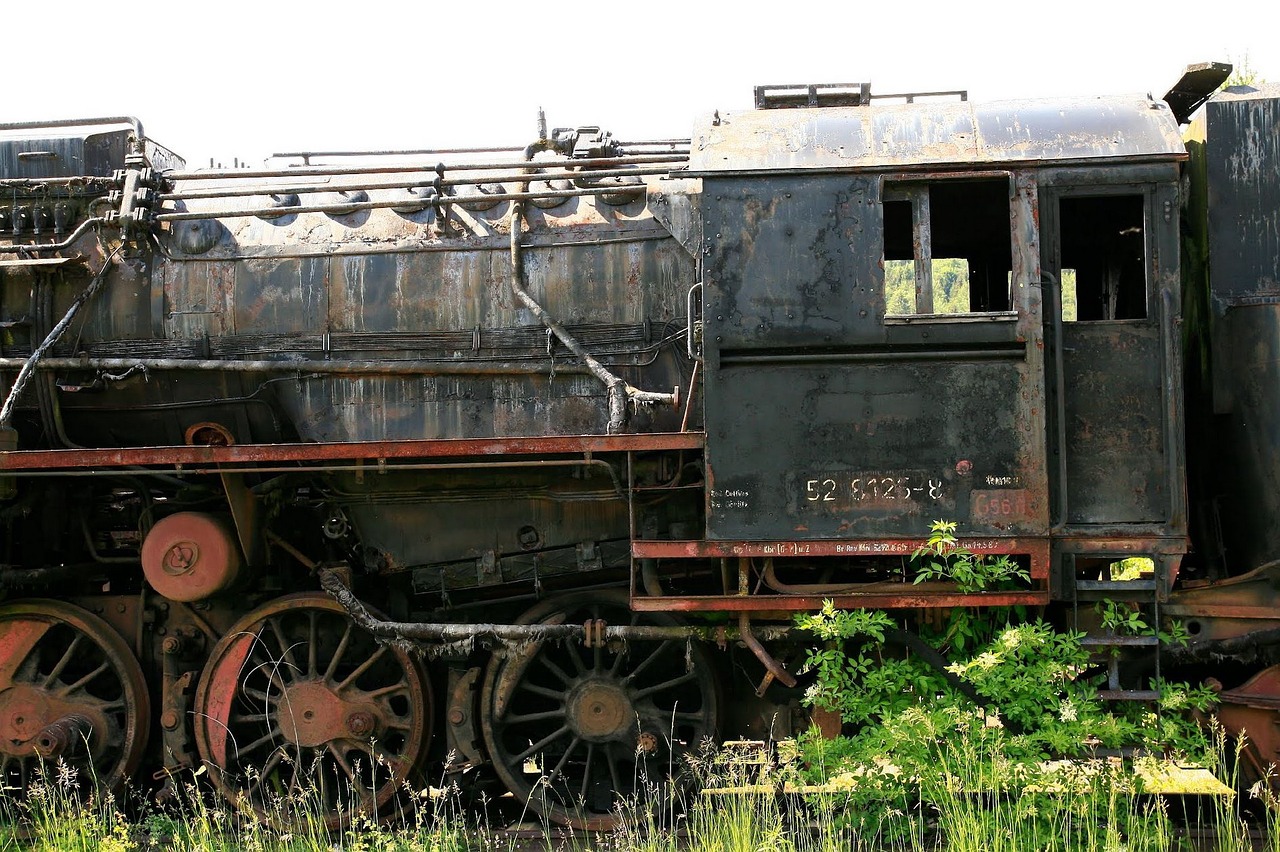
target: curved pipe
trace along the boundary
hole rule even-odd
[[[797,679],[785,669],[764,647],[756,637],[752,630],[749,613],[744,612],[739,614],[739,637],[760,661],[774,678],[789,688],[797,686]]]
[[[0,410],[0,428],[7,428],[12,418],[16,404],[26,386],[29,382],[39,361],[53,346],[66,330],[79,310],[101,287],[116,255],[119,250],[118,246],[106,259],[101,268],[86,288],[73,301],[67,312],[41,343],[24,362]]]
[[[510,232],[511,287],[518,300],[527,308],[577,357],[584,363],[593,375],[605,385],[609,400],[609,416],[607,431],[611,435],[623,430],[627,417],[627,404],[629,400],[641,404],[678,404],[678,393],[667,394],[641,391],[632,387],[601,364],[548,313],[523,287],[523,261],[520,249],[520,234],[524,216],[524,199],[518,198],[513,201]],[[525,148],[525,159],[530,162],[537,152],[549,149],[553,143],[546,139],[540,139]],[[525,195],[531,178],[530,169],[526,168],[520,183]]]
[[[553,317],[525,290],[522,284],[523,271],[522,256],[520,250],[520,230],[523,219],[523,202],[518,200],[513,205],[510,243],[511,273],[511,288],[517,299],[539,319],[557,338],[567,348],[586,365],[587,369],[605,385],[609,400],[609,417],[607,432],[613,434],[620,432],[625,424],[626,416],[627,388],[624,381],[610,372],[602,365]]]
[[[0,254],[10,254],[55,251],[67,248],[79,239],[89,228],[106,223],[106,217],[92,217],[82,223],[65,239],[58,243],[38,244],[0,245]]]

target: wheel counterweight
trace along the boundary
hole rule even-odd
[[[377,642],[354,625],[339,605],[326,595],[308,593],[278,598],[246,616],[214,648],[197,690],[195,735],[198,749],[222,795],[269,821],[300,813],[319,814],[329,828],[340,828],[358,813],[375,814],[399,791],[431,740],[431,696],[424,672],[406,652]]]
[[[680,754],[715,735],[720,704],[713,662],[704,646],[679,640],[618,642],[586,648],[575,642],[535,642],[493,661],[486,672],[482,693],[481,729],[496,772],[509,789],[543,815],[558,822],[589,829],[611,828],[618,820],[617,805],[663,787],[681,767]],[[573,593],[544,602],[525,613],[520,623],[560,624],[602,620],[612,623],[640,624],[640,616],[628,610],[626,593]]]

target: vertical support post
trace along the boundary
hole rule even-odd
[[[932,255],[930,229],[931,211],[929,189],[927,185],[913,187],[909,192],[912,210],[913,253],[915,260],[915,277],[916,289],[915,312],[922,314],[934,314],[932,267]]]

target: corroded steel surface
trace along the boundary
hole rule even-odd
[[[517,795],[528,798],[531,807],[554,821],[592,830],[610,828],[621,823],[620,803],[651,794],[651,786],[661,790],[670,770],[682,768],[681,756],[716,729],[721,706],[710,654],[705,645],[670,640],[605,643],[602,638],[588,647],[544,641],[532,641],[504,658],[495,658],[485,673],[479,720],[498,775]],[[526,612],[519,621],[524,624],[636,620],[628,612],[625,594],[581,592],[550,598]],[[525,766],[530,758],[539,761],[540,775],[530,775]]]
[[[250,613],[229,630],[212,652],[200,680],[194,704],[196,744],[218,787],[229,800],[266,820],[287,820],[289,815],[280,811],[280,797],[293,802],[306,800],[309,816],[320,818],[330,830],[349,824],[355,813],[373,815],[397,794],[430,742],[432,721],[430,686],[418,665],[404,650],[378,645],[350,622],[341,606],[325,594],[307,593],[279,598]]]
[[[790,110],[763,110],[721,113],[703,121],[694,136],[690,172],[696,174],[757,171],[880,169],[927,166],[1154,158],[1183,159],[1185,152],[1176,122],[1166,104],[1138,96],[976,103],[964,101]]]
[[[80,772],[85,791],[95,782],[112,789],[122,786],[137,768],[148,742],[150,715],[148,691],[139,663],[126,643],[103,620],[71,604],[52,600],[34,600],[0,606],[0,779],[6,790],[23,792],[39,781],[42,761],[61,761]]]

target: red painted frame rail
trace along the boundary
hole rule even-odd
[[[505,456],[700,449],[705,445],[705,435],[701,432],[607,435],[480,438],[369,442],[278,444],[254,444],[223,446],[182,446],[96,449],[26,450],[0,452],[0,471],[21,471],[175,465],[191,466],[265,462],[304,462],[422,458],[456,458],[474,456]]]

